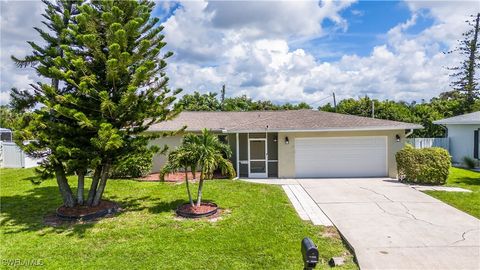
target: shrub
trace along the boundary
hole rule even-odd
[[[448,177],[451,160],[448,151],[444,149],[435,147],[431,148],[416,149],[409,145],[408,144],[405,148],[396,153],[396,157],[399,180],[402,181],[412,183],[434,185],[444,184]]]
[[[151,170],[152,166],[152,160],[154,153],[153,151],[145,151],[145,152],[133,154],[129,155],[122,159],[113,166],[111,173],[111,177],[116,178],[131,178],[142,177],[148,175]]]
[[[476,165],[476,163],[474,159],[467,156],[466,155],[463,159],[463,162],[465,166],[469,169],[474,169]]]

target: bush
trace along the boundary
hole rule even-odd
[[[411,183],[433,185],[443,185],[447,180],[451,163],[451,159],[447,150],[435,147],[431,148],[416,149],[409,145],[408,144],[405,148],[396,153],[396,157],[399,180],[402,181]]]
[[[467,156],[466,156],[463,158],[463,162],[465,166],[469,169],[474,169],[476,165],[475,163],[476,163],[474,159]]]
[[[111,178],[134,178],[146,176],[150,173],[152,166],[152,160],[154,153],[153,151],[145,151],[145,152],[134,154],[129,155],[122,159],[113,166],[111,173]]]

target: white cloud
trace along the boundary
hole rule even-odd
[[[306,46],[303,50],[300,41],[324,35],[330,31],[344,31],[349,24],[339,13],[348,8],[352,2],[321,1],[297,2],[282,1],[278,2],[219,2],[187,1],[164,23],[167,47],[175,52],[175,56],[169,60],[168,73],[172,87],[182,87],[188,92],[195,90],[204,91],[218,91],[223,83],[227,84],[227,94],[231,96],[242,94],[255,98],[269,99],[278,102],[305,102],[314,103],[329,96],[334,89],[339,98],[356,97],[367,94],[379,98],[413,100],[428,99],[448,89],[448,73],[444,67],[456,64],[459,56],[442,54],[446,50],[452,48],[466,28],[464,21],[467,15],[479,9],[475,2],[453,2],[407,1],[412,14],[410,19],[385,32],[385,44],[374,47],[368,56],[345,54],[338,61],[323,62],[316,59]],[[42,8],[38,2],[6,2],[1,3],[1,84],[0,103],[7,99],[5,92],[13,86],[23,87],[38,79],[32,71],[17,69],[9,59],[10,54],[22,56],[31,50],[24,41],[38,37],[31,27],[40,25]],[[416,24],[420,16],[428,16],[434,24],[414,36],[408,31]],[[326,19],[334,23],[334,28],[325,29],[321,25]],[[362,12],[351,10],[360,17]],[[290,45],[295,41],[295,49]]]
[[[331,62],[317,62],[308,51],[291,49],[289,42],[323,34],[322,21],[328,18],[337,23],[337,27],[342,28],[346,27],[346,22],[338,13],[348,5],[331,8],[326,5],[320,6],[313,2],[306,3],[297,9],[288,6],[289,2],[266,2],[260,3],[246,2],[218,2],[197,4],[197,8],[190,10],[188,4],[166,22],[166,37],[170,47],[180,55],[186,50],[205,56],[192,58],[188,53],[175,59],[175,71],[171,81],[189,91],[196,90],[215,91],[221,87],[215,81],[221,81],[227,84],[227,88],[231,95],[245,93],[254,98],[265,98],[280,102],[293,102],[306,101],[312,103],[329,95],[334,89],[340,98],[363,96],[367,94],[376,98],[401,100],[412,100],[428,99],[450,89],[448,71],[444,68],[458,63],[459,59],[456,55],[444,55],[443,51],[451,49],[467,27],[464,22],[467,15],[479,7],[473,2],[407,2],[412,14],[410,19],[396,26],[385,34],[386,44],[373,47],[370,55],[361,57],[354,54],[343,55],[340,60]],[[427,16],[433,20],[433,25],[415,35],[408,33],[411,28],[416,25],[420,16]],[[184,80],[176,73],[188,65],[189,72],[198,73],[194,79]],[[180,42],[173,37],[181,33],[186,39]],[[306,26],[300,31],[294,31],[302,25]],[[193,23],[190,17],[195,18]]]
[[[21,89],[28,88],[30,83],[33,83],[39,80],[35,72],[32,68],[22,69],[16,67],[10,57],[12,55],[21,58],[31,52],[31,48],[25,41],[33,41],[38,42],[38,36],[36,32],[33,28],[35,26],[40,27],[41,25],[43,6],[40,1],[0,1],[0,60],[1,64],[0,69],[0,104],[6,104],[9,100],[9,92],[12,87],[16,87]]]

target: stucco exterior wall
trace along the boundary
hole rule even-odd
[[[451,124],[447,125],[449,142],[450,153],[452,157],[453,162],[461,163],[463,158],[466,156],[473,158],[474,145],[474,130],[480,129],[480,125],[470,124]]]
[[[180,145],[182,141],[182,135],[179,135],[175,136],[161,138],[158,138],[150,142],[150,145],[155,145],[161,148],[162,149],[166,144],[169,148],[169,150],[171,150]],[[151,172],[156,173],[160,171],[164,165],[166,161],[168,152],[164,154],[159,153],[155,154],[152,160],[152,168]]]
[[[280,178],[291,178],[295,177],[295,138],[314,137],[343,137],[366,136],[387,136],[387,153],[388,175],[390,177],[397,177],[397,171],[395,157],[395,153],[401,149],[402,149],[405,144],[405,130],[394,130],[392,131],[353,131],[331,132],[298,132],[278,133],[278,174]],[[400,142],[395,141],[397,133],[401,137]],[[289,137],[289,144],[285,144],[285,137]]]

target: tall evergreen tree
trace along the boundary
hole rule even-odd
[[[455,90],[465,95],[465,112],[471,112],[473,108],[476,99],[478,99],[479,93],[479,78],[475,75],[478,68],[480,68],[480,41],[478,37],[479,35],[479,30],[480,12],[475,15],[472,15],[470,20],[466,21],[471,27],[467,32],[463,33],[463,40],[459,42],[459,47],[448,53],[457,52],[464,56],[465,58],[459,66],[448,68],[453,72],[451,75],[454,79],[452,86]]]
[[[16,137],[20,142],[26,139],[35,138],[33,142],[27,145],[20,144],[28,154],[38,157],[48,155],[42,166],[42,177],[50,176],[52,172],[56,174],[57,183],[65,206],[72,207],[77,203],[69,184],[66,175],[66,167],[69,156],[78,154],[78,152],[71,149],[71,145],[63,140],[66,134],[75,134],[71,128],[72,121],[64,117],[54,110],[54,106],[58,103],[56,97],[66,93],[66,87],[60,87],[60,79],[57,73],[56,63],[64,57],[62,46],[71,44],[68,34],[68,27],[73,22],[73,18],[79,13],[77,8],[81,1],[75,1],[61,0],[54,3],[42,0],[46,7],[43,17],[46,19],[42,22],[48,30],[34,27],[46,45],[41,46],[33,42],[28,41],[33,50],[32,54],[22,59],[12,56],[12,60],[21,68],[34,67],[39,76],[50,80],[50,83],[42,83],[32,84],[33,94],[25,90],[12,89],[11,96],[12,100],[11,104],[14,110],[21,112],[35,108],[36,104],[41,104],[41,108],[36,110],[32,115],[32,119],[16,132]],[[80,131],[75,138],[81,140],[83,135]]]
[[[167,86],[168,79],[164,72],[167,58],[171,56],[171,52],[161,55],[162,48],[166,45],[158,19],[151,16],[155,3],[147,0],[125,1],[90,1],[77,6],[79,12],[73,17],[64,32],[67,42],[60,44],[62,54],[54,58],[49,69],[50,73],[42,76],[58,80],[60,83],[49,85],[40,83],[35,89],[34,100],[43,106],[34,112],[37,116],[25,130],[39,135],[40,139],[35,148],[49,149],[52,153],[44,167],[47,172],[54,172],[58,178],[74,172],[79,175],[79,182],[83,183],[83,177],[88,168],[93,171],[92,183],[85,203],[92,206],[99,205],[105,190],[111,167],[125,155],[144,151],[148,146],[148,141],[159,135],[144,133],[152,124],[171,119],[179,112],[172,104],[180,90],[171,91]],[[75,206],[77,199],[73,198],[68,200],[64,199],[64,204],[69,207]],[[78,201],[83,201],[83,194],[78,194]],[[62,195],[65,188],[59,185]],[[40,56],[40,63],[46,57]],[[54,121],[55,125],[50,125],[49,121]],[[34,55],[39,51],[34,49]]]

